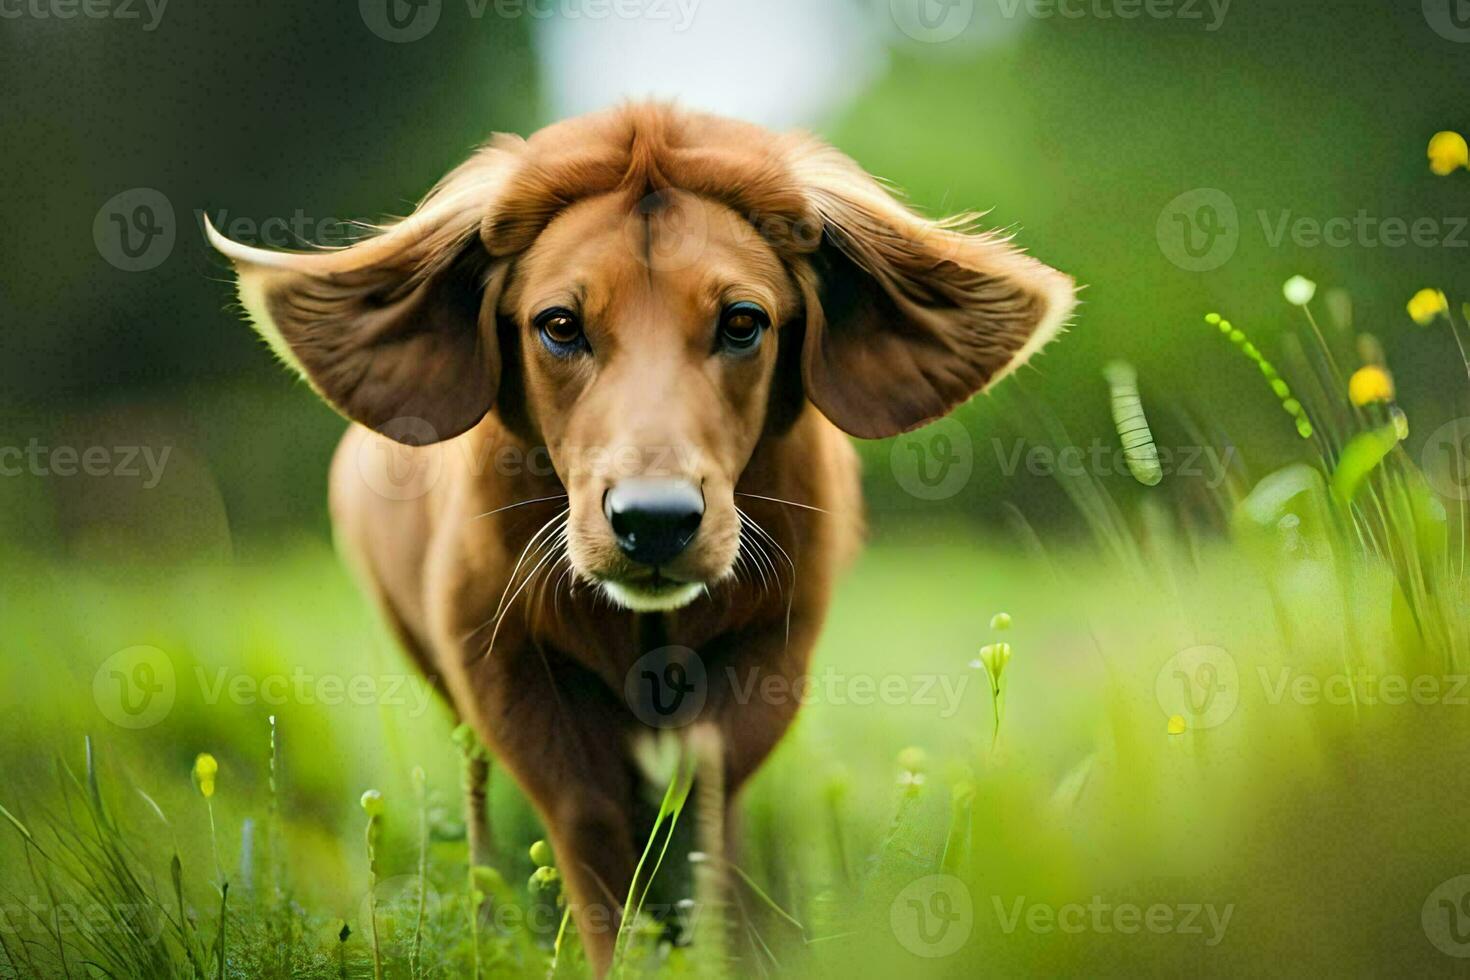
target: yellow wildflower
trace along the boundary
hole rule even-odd
[[[201,793],[207,799],[213,796],[215,785],[215,780],[218,770],[218,764],[214,757],[207,753],[200,753],[196,758],[192,774],[193,778]]]
[[[1386,369],[1376,365],[1368,365],[1357,370],[1349,379],[1349,398],[1353,404],[1360,407],[1377,402],[1389,402],[1393,400],[1395,392],[1392,377]]]
[[[1431,170],[1436,175],[1445,176],[1462,167],[1470,167],[1470,147],[1463,136],[1453,131],[1443,131],[1435,134],[1430,140],[1427,151]]]
[[[1167,728],[1168,734],[1173,735],[1183,734],[1187,728],[1185,719],[1180,715],[1171,715],[1168,721]]]
[[[1417,292],[1407,304],[1408,313],[1417,324],[1425,327],[1440,315],[1448,312],[1448,302],[1442,290],[1426,288]]]

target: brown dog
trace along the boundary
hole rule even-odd
[[[525,140],[500,136],[447,176],[411,216],[344,250],[303,254],[270,253],[209,234],[238,269],[240,297],[260,332],[324,399],[354,422],[332,466],[331,504],[338,537],[410,653],[536,804],[551,837],[593,966],[606,972],[621,909],[643,844],[635,741],[656,729],[699,722],[723,744],[724,798],[730,800],[784,734],[798,703],[789,693],[805,673],[839,566],[856,544],[861,516],[855,456],[845,436],[888,438],[940,417],[1024,361],[1058,331],[1074,306],[1072,280],[989,236],[915,216],[848,158],[816,140],[660,105],[639,104],[559,123]],[[483,861],[482,814],[471,809],[473,858]]]

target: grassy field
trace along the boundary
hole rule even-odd
[[[1470,953],[1470,841],[1459,805],[1470,789],[1463,753],[1470,724],[1466,446],[1456,422],[1412,430],[1377,339],[1356,329],[1329,295],[1325,328],[1312,316],[1311,283],[1288,284],[1292,387],[1245,333],[1213,314],[1200,327],[1200,353],[1239,375],[1240,397],[1280,401],[1282,426],[1300,438],[1299,462],[1263,473],[1218,424],[1175,419],[1182,440],[1155,447],[1138,407],[1152,387],[1123,364],[1099,372],[1127,464],[1054,468],[1074,517],[1038,533],[1018,501],[1004,502],[1010,529],[890,506],[899,486],[919,498],[903,460],[953,453],[957,430],[939,428],[867,457],[888,495],[869,548],[840,588],[812,673],[799,721],[747,791],[728,904],[680,907],[695,943],[671,947],[656,923],[630,915],[617,972],[669,976],[1037,973],[1238,975],[1307,967],[1350,973],[1452,973]],[[584,963],[537,820],[506,777],[491,775],[495,866],[470,869],[458,797],[466,747],[437,698],[405,663],[323,540],[307,539],[155,564],[6,556],[0,667],[8,736],[0,748],[0,976],[363,977],[581,974]],[[1022,438],[1059,458],[1072,441],[1023,381],[997,396]],[[1408,310],[1449,357],[1463,329],[1442,294],[1427,290]],[[1176,454],[1193,448],[1230,463],[1218,473],[1185,475]],[[1450,419],[1460,396],[1447,391],[1430,400]]]
[[[879,25],[870,56],[835,59],[852,99],[809,111],[818,131],[935,216],[969,208],[1084,286],[1076,324],[1037,361],[928,430],[862,447],[873,539],[838,590],[798,721],[746,791],[726,906],[679,907],[693,945],[672,946],[660,925],[631,916],[616,974],[631,977],[1455,975],[1470,957],[1470,518],[1470,306],[1462,305],[1470,147],[1459,134],[1468,66],[1458,0],[1416,3],[923,3],[923,15],[964,16],[964,36],[930,45],[895,23],[896,0],[867,4]],[[10,140],[1,300],[10,344],[0,372],[0,978],[417,978],[585,976],[586,966],[538,820],[506,774],[491,766],[493,866],[470,868],[460,795],[469,744],[393,643],[328,544],[324,471],[343,422],[238,322],[233,277],[196,227],[203,215],[312,242],[339,238],[345,219],[400,212],[492,129],[526,133],[557,116],[568,53],[543,17],[581,4],[444,4],[442,24],[414,44],[389,44],[367,20],[368,4],[205,5],[142,3],[0,5]],[[737,70],[711,60],[686,101],[702,105],[706,81],[779,78],[782,117],[817,91],[804,80],[843,42],[808,6],[746,3],[759,25],[717,37]],[[147,269],[119,258],[99,230],[117,220],[164,244]],[[620,40],[617,58],[678,72],[688,59]],[[689,869],[683,844],[662,861],[663,882]],[[100,448],[113,472],[93,478],[78,457]]]
[[[1042,553],[910,528],[883,530],[842,589],[817,658],[817,683],[799,723],[748,792],[737,895],[746,920],[731,948],[742,957],[736,973],[832,974],[1188,970],[1215,975],[1308,963],[1338,970],[1451,970],[1464,947],[1435,902],[1444,881],[1460,904],[1470,856],[1459,806],[1470,778],[1462,764],[1467,712],[1462,669],[1394,636],[1394,576],[1386,563],[1361,560],[1346,592],[1330,558],[1305,547],[1264,567],[1243,545],[1214,541],[1199,555],[1171,536],[1144,548],[1132,566],[1089,546]],[[226,975],[372,976],[372,894],[386,975],[466,976],[475,961],[450,719],[409,674],[326,547],[306,542],[267,561],[149,573],[110,568],[28,567],[5,596],[7,725],[2,801],[19,825],[3,839],[7,974],[120,975],[136,958],[109,964],[96,952],[152,958],[170,973],[216,975],[220,877],[229,882]],[[552,891],[529,887],[537,824],[507,780],[495,779],[493,822],[500,856],[477,941],[484,971],[546,974],[559,919]],[[172,674],[170,706],[122,714],[109,673],[147,663]],[[634,945],[627,971],[717,972],[717,965],[646,940]],[[998,736],[987,672],[972,666],[983,643],[1010,643]],[[371,787],[384,796],[373,888],[358,796]],[[420,811],[411,772],[425,771],[429,843],[425,915],[418,923]],[[219,761],[208,801],[189,776],[200,751]],[[577,970],[575,939],[564,939],[560,969]],[[113,653],[140,645],[162,652],[119,662]],[[83,734],[93,738],[95,791],[83,755]],[[169,869],[179,854],[182,918]],[[1407,694],[1393,695],[1384,678],[1405,678]],[[997,611],[1010,614],[1009,630],[991,628]]]

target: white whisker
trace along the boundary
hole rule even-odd
[[[535,578],[537,572],[556,556],[556,545],[562,544],[565,540],[566,529],[564,525],[559,536],[554,539],[555,543],[538,562],[528,575],[525,581],[511,597],[505,609],[506,614],[514,605],[515,601],[526,588]],[[495,619],[495,628],[483,656],[488,656],[493,648],[499,632],[505,618],[504,613]]]
[[[759,540],[751,535],[747,535],[742,523],[741,536],[741,541],[751,559],[751,564],[760,576],[763,593],[769,591],[769,582],[767,574],[767,560],[760,545]]]
[[[469,520],[476,520],[491,516],[506,511],[529,505],[556,500],[567,499],[567,494],[556,494],[517,502],[474,516]]]
[[[758,538],[752,537],[750,541],[755,559],[761,570],[763,584],[767,582],[766,571],[769,569],[779,588],[780,580],[776,568],[768,552]],[[766,585],[767,592],[770,586]]]
[[[569,514],[569,507],[564,509],[540,527],[527,542],[509,576],[496,610],[488,624],[498,618],[505,608],[506,596],[516,581],[516,577],[534,546],[538,554],[545,543],[556,538],[556,531],[552,529]],[[550,530],[552,532],[545,541],[538,545],[537,541]]]
[[[781,557],[790,571],[791,575],[791,585],[794,586],[796,574],[796,564],[784,547],[762,526],[753,518],[737,506],[736,511],[743,523],[750,528],[752,532],[761,537],[752,539],[754,543],[758,544],[770,563],[776,578],[780,581],[780,575],[776,573],[776,569],[774,561],[763,541],[774,547]]]
[[[753,498],[819,512],[825,514],[830,513],[829,511],[817,506],[779,498],[758,494],[736,491],[737,495],[745,496]]]
[[[797,572],[795,561],[774,536],[756,521],[737,506],[736,510],[743,523],[747,524],[762,535],[773,546],[777,549],[789,568],[791,575],[791,581],[787,593],[787,607],[785,621],[785,637],[786,643],[789,647],[791,617],[794,604],[794,595]]]
[[[765,540],[777,550],[790,569],[794,578],[796,571],[796,564],[784,547],[768,531],[752,518],[747,516],[754,529],[763,536]]]
[[[524,564],[528,554],[533,552],[538,555],[549,542],[554,542],[556,538],[555,528],[558,521],[563,521],[565,527],[565,519],[569,513],[568,507],[542,525],[528,540],[509,576],[496,609],[490,618],[463,637],[461,642],[467,642],[481,631],[499,620],[506,608],[508,595],[515,584],[517,575]],[[537,543],[547,531],[552,531],[551,535],[544,541]]]

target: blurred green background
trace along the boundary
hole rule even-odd
[[[1378,329],[1398,369],[1423,373],[1425,393],[1450,385],[1459,369],[1443,348],[1406,327],[1402,304],[1421,285],[1454,283],[1470,253],[1470,183],[1435,179],[1423,164],[1429,135],[1467,122],[1470,47],[1440,35],[1418,3],[1234,0],[1219,18],[1206,3],[1176,3],[1177,17],[1100,17],[1078,0],[1081,18],[999,0],[924,1],[933,16],[971,14],[951,40],[915,41],[894,1],[811,4],[822,13],[788,25],[796,5],[758,4],[701,72],[670,68],[654,93],[698,90],[711,72],[730,87],[798,72],[807,35],[824,38],[824,17],[867,39],[830,70],[860,78],[801,119],[931,212],[990,208],[989,224],[1017,230],[1019,243],[1087,286],[1074,329],[1021,376],[1026,387],[1051,399],[1079,445],[1109,434],[1099,364],[1119,355],[1137,364],[1161,445],[1187,443],[1174,414],[1229,403],[1231,438],[1254,445],[1259,467],[1287,458],[1293,443],[1268,392],[1235,388],[1250,366],[1202,361],[1200,314],[1218,307],[1268,344],[1288,319],[1275,286],[1295,272],[1351,289],[1358,323]],[[434,30],[412,43],[388,43],[369,28],[359,5],[168,5],[152,31],[147,7],[137,20],[21,16],[0,21],[0,119],[8,159],[0,184],[9,232],[0,241],[6,356],[0,360],[0,411],[6,442],[170,443],[176,456],[158,493],[108,500],[120,481],[0,480],[6,537],[25,548],[69,548],[120,517],[152,530],[197,501],[196,528],[116,544],[167,561],[179,549],[248,547],[251,540],[324,530],[324,461],[342,425],[275,364],[235,313],[226,267],[203,243],[198,212],[241,222],[241,238],[281,245],[340,236],[343,221],[406,213],[430,185],[492,131],[529,132],[557,117],[558,100],[544,93],[578,85],[579,107],[624,96],[590,58],[649,59],[633,43],[610,50],[554,43],[572,1],[533,8],[560,16],[496,16],[497,7],[446,0]],[[983,398],[963,414],[973,438],[974,474],[962,491],[941,502],[914,500],[891,478],[885,447],[870,447],[869,494],[875,508],[926,520],[992,520],[1002,486],[1040,523],[1067,518],[1051,481],[1021,471],[1008,478],[990,440],[1025,424]],[[107,262],[90,231],[107,201],[135,187],[159,190],[173,210],[174,246],[156,267],[128,273]],[[1158,233],[1161,212],[1180,195],[1202,187],[1221,190],[1236,208],[1234,256],[1203,273],[1176,266]],[[1350,232],[1345,247],[1275,235],[1282,219],[1352,220],[1362,212],[1371,219],[1434,220],[1438,245],[1386,244],[1377,232]],[[1405,405],[1426,433],[1447,405]],[[707,0],[693,11],[693,29],[733,5]],[[778,105],[751,104],[748,115],[786,120]]]
[[[1465,297],[1470,174],[1431,175],[1424,146],[1436,130],[1470,128],[1470,29],[1456,26],[1457,1],[1156,3],[1035,0],[698,0],[688,30],[589,17],[582,0],[423,3],[394,10],[438,13],[422,37],[387,39],[381,2],[247,6],[101,4],[108,16],[61,16],[67,0],[0,0],[0,196],[9,232],[0,238],[0,449],[105,447],[112,465],[139,446],[138,476],[0,475],[0,687],[7,691],[0,803],[39,823],[53,800],[55,755],[78,761],[81,733],[97,735],[110,790],[156,860],[179,848],[204,923],[212,843],[187,771],[197,751],[219,756],[222,858],[245,904],[268,894],[266,859],[250,864],[245,823],[271,820],[266,717],[277,715],[285,751],[280,812],[306,947],[321,960],[350,922],[352,975],[368,975],[361,904],[368,891],[357,794],[372,784],[390,801],[383,866],[397,876],[415,866],[410,768],[428,770],[435,836],[431,877],[444,906],[433,944],[444,976],[468,963],[452,720],[438,703],[211,696],[219,678],[406,678],[401,657],[330,552],[324,477],[343,423],[277,364],[236,312],[230,274],[200,235],[201,210],[242,240],[282,246],[339,241],[344,222],[401,214],[491,131],[528,132],[568,112],[647,92],[818,131],[932,214],[971,209],[1086,286],[1073,329],[1016,378],[967,406],[945,432],[969,473],[940,493],[915,482],[904,443],[863,445],[874,543],[841,588],[816,663],[850,677],[921,676],[967,685],[955,704],[813,704],[751,789],[744,860],[754,879],[806,924],[800,936],[758,909],[758,925],[793,972],[913,971],[1265,972],[1308,954],[1320,968],[1446,970],[1457,965],[1420,911],[1462,872],[1464,707],[1274,703],[1255,671],[1465,671],[1465,567],[1445,558],[1466,517],[1441,525],[1425,590],[1456,627],[1432,659],[1392,572],[1417,561],[1414,520],[1384,555],[1362,555],[1309,520],[1232,540],[1223,532],[1232,494],[1293,459],[1320,464],[1254,369],[1200,318],[1226,312],[1301,390],[1321,367],[1292,353],[1307,331],[1279,288],[1294,273],[1321,283],[1317,305],[1381,340],[1411,429],[1393,479],[1408,481],[1427,434],[1465,411],[1465,367],[1444,324],[1414,326],[1404,302],[1426,285]],[[1156,491],[1109,470],[1086,492],[1005,461],[1019,447],[1116,440],[1101,368],[1114,357],[1132,362],[1161,448],[1239,446],[1237,485],[1222,489],[1218,473],[1170,474]],[[1236,909],[1228,940],[1208,956],[1196,937],[1006,932],[990,901],[1064,903],[1101,895],[1112,901],[1220,902]],[[975,899],[975,939],[956,956],[922,962],[891,911],[906,886],[941,866],[963,877]],[[1232,719],[1169,736],[1160,684],[1180,651],[1218,644],[1240,670]],[[138,643],[158,649],[180,679],[171,713],[142,730],[122,727],[95,686],[110,655]],[[986,675],[970,665],[998,610],[1015,614],[1005,729],[994,743]],[[507,779],[496,779],[495,816],[506,878],[522,890],[536,822]],[[120,251],[113,215],[132,220],[139,202],[172,245],[136,260]],[[24,890],[19,837],[0,833],[0,891]],[[926,751],[922,787],[896,758],[909,745]],[[1429,224],[1420,242],[1402,242],[1383,222]],[[1348,330],[1328,328],[1339,358],[1356,367]],[[272,944],[246,936],[236,974]],[[166,831],[130,790],[158,798]],[[1347,237],[1323,243],[1311,231],[1333,222]]]

